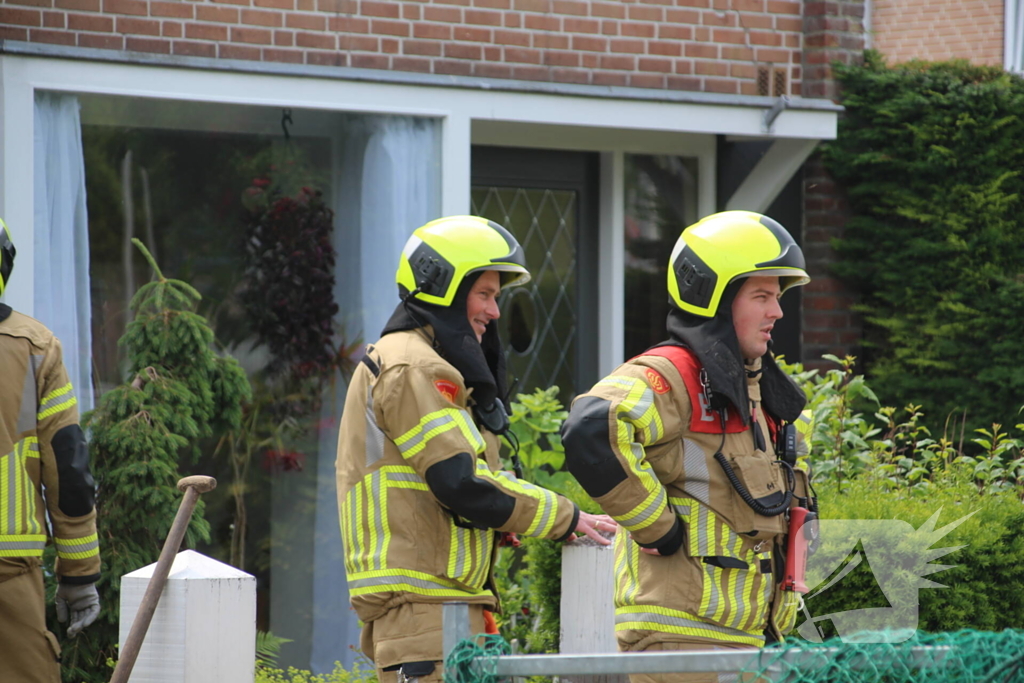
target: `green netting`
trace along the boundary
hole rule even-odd
[[[742,681],[769,681],[791,683],[1024,683],[1024,631],[987,632],[964,630],[956,632],[935,634],[920,633],[902,642],[865,642],[892,639],[892,634],[866,633],[845,642],[838,638],[817,644],[792,639],[784,645],[764,650],[772,657],[763,659],[760,669],[745,670],[738,679]],[[460,642],[446,660],[445,683],[498,683],[502,680],[495,673],[498,656],[510,654],[509,645],[499,636],[491,635]]]
[[[753,680],[762,676],[769,680],[795,683],[1024,683],[1024,631],[987,632],[964,630],[955,632],[931,634],[921,632],[902,642],[867,642],[892,640],[891,634],[881,633],[864,633],[845,642],[838,638],[815,644],[794,640],[765,651],[776,655],[758,670],[749,670],[750,677],[741,676],[740,680]],[[786,660],[786,653],[795,649],[803,651],[797,664]]]
[[[500,635],[490,634],[460,641],[449,654],[445,662],[445,683],[497,683],[500,679],[495,673],[498,656],[511,654],[511,647]]]

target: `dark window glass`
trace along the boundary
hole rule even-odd
[[[697,220],[696,186],[697,159],[683,157],[627,154],[625,158],[624,264],[625,269],[624,352],[627,360],[666,338],[665,323],[668,311],[667,266],[673,246],[683,229]]]

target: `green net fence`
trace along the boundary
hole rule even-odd
[[[739,680],[748,682],[823,683],[1024,683],[1024,631],[987,632],[964,630],[956,632],[933,634],[921,633],[901,642],[875,642],[886,639],[886,634],[863,634],[858,638],[834,639],[818,644],[795,640],[767,649],[758,666],[742,671]],[[495,674],[498,657],[511,653],[508,644],[498,636],[486,636],[476,640],[463,640],[451,653],[446,663],[445,683],[498,683],[503,679]]]
[[[834,639],[817,644],[791,640],[784,645],[767,650],[774,655],[771,660],[764,661],[751,680],[764,676],[769,680],[784,680],[791,683],[1024,683],[1024,631],[985,632],[965,630],[956,632],[932,634],[920,633],[902,642],[865,642],[885,639],[885,634],[862,634],[860,638]],[[802,652],[799,663],[786,660],[786,652],[799,648]]]

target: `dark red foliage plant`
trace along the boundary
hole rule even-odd
[[[257,339],[268,347],[272,357],[266,369],[269,375],[289,374],[299,379],[325,375],[336,367],[337,353],[334,342],[334,318],[339,309],[333,295],[335,252],[332,244],[333,212],[325,203],[319,190],[304,187],[294,196],[267,196],[268,178],[256,178],[246,193],[251,200],[262,194],[262,201],[248,201],[250,215],[246,235],[246,287],[240,296]]]

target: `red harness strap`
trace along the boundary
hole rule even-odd
[[[692,412],[690,430],[697,433],[722,434],[719,413],[710,407],[702,391],[700,376],[701,365],[695,355],[688,349],[672,344],[651,349],[636,357],[651,356],[658,356],[666,358],[672,362],[682,378],[691,402]],[[736,411],[727,410],[726,433],[741,433],[748,429]]]

